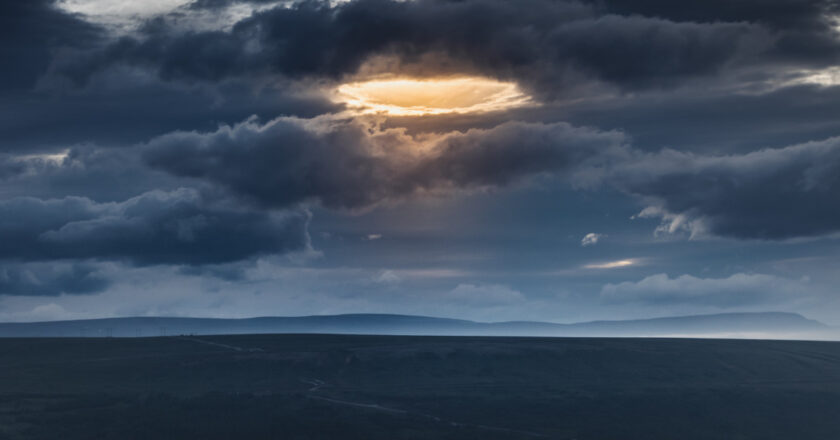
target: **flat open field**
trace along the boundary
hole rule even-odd
[[[313,335],[246,335],[121,339],[0,339],[0,439],[527,439],[811,439],[828,440],[840,438],[840,343],[822,342],[718,340],[354,336]]]

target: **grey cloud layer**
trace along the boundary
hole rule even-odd
[[[705,156],[671,150],[645,155],[636,161],[619,165],[613,177],[616,184],[627,192],[646,198],[652,207],[646,214],[663,216],[671,232],[683,228],[696,235],[706,233],[725,237],[759,239],[782,239],[823,235],[840,231],[840,139],[832,138],[824,141],[807,143],[778,149],[767,149],[741,155]]]
[[[49,263],[14,264],[5,264],[0,267],[0,295],[39,296],[53,296],[63,294],[89,294],[103,291],[110,285],[110,281],[98,273],[96,267],[92,265],[79,263],[63,263],[51,262]]]
[[[53,0],[33,0],[24,2],[12,1],[0,2],[0,59],[5,67],[0,70],[0,92],[15,89],[24,89],[34,86],[39,76],[48,68],[53,53],[59,46],[81,48],[88,48],[101,42],[104,36],[101,29],[69,14],[64,13],[55,8]]]
[[[182,189],[170,192],[154,191],[117,203],[98,203],[80,197],[46,200],[31,198],[15,198],[0,202],[0,239],[4,244],[0,253],[0,259],[37,261],[67,259],[118,259],[140,264],[197,264],[233,261],[267,253],[279,253],[308,249],[308,236],[306,230],[308,215],[299,211],[276,214],[243,209],[220,202],[206,201],[196,190]]]
[[[181,177],[199,178],[222,186],[236,194],[266,206],[281,208],[313,200],[331,208],[356,209],[418,194],[491,186],[501,186],[541,174],[564,176],[573,186],[590,187],[605,183],[637,197],[648,206],[643,215],[663,217],[672,233],[684,228],[696,236],[705,233],[724,237],[773,240],[824,235],[840,231],[840,142],[836,138],[782,148],[762,150],[742,155],[702,155],[665,149],[657,153],[644,153],[630,147],[622,133],[574,127],[567,124],[506,123],[493,128],[414,139],[398,129],[374,130],[357,121],[312,121],[279,119],[264,125],[251,121],[209,133],[176,133],[156,139],[147,145],[146,160],[152,166]]]
[[[621,14],[635,14],[660,17],[676,21],[701,22],[748,22],[761,24],[779,33],[779,40],[772,55],[785,58],[793,58],[819,65],[829,65],[839,54],[832,18],[840,12],[840,4],[835,0],[690,0],[679,2],[673,2],[666,0],[646,0],[636,1],[614,0],[596,0],[595,2],[607,10]]]
[[[569,92],[571,85],[592,77],[628,89],[669,86],[690,78],[716,73],[740,57],[771,49],[779,37],[763,26],[751,24],[747,19],[729,23],[717,19],[706,22],[678,21],[634,15],[617,15],[583,3],[537,0],[524,7],[516,2],[503,0],[470,0],[466,1],[416,0],[408,2],[389,0],[358,0],[331,6],[328,2],[306,1],[258,13],[236,24],[230,32],[176,32],[162,24],[147,27],[145,37],[127,37],[85,56],[59,58],[54,71],[82,83],[93,73],[119,63],[150,68],[166,79],[217,81],[229,77],[277,74],[294,78],[310,77],[336,79],[355,73],[375,56],[392,59],[386,63],[388,72],[400,71],[417,74],[474,72],[516,80],[535,94],[550,97]]]
[[[0,201],[0,237],[4,241],[0,259],[26,261],[116,259],[138,264],[211,264],[308,249],[307,216],[298,206],[316,202],[328,208],[356,210],[424,194],[443,194],[478,188],[505,186],[541,175],[558,177],[572,186],[594,188],[605,183],[635,196],[648,206],[644,214],[662,217],[670,230],[743,239],[782,239],[820,236],[840,231],[840,141],[834,139],[740,155],[712,156],[666,150],[648,154],[632,148],[623,134],[573,126],[565,123],[546,124],[511,122],[491,128],[413,138],[400,129],[381,129],[358,120],[280,118],[265,124],[252,120],[206,133],[178,132],[162,136],[134,149],[135,154],[74,152],[58,164],[44,159],[9,159],[5,162],[27,165],[22,174],[59,181],[77,170],[133,170],[141,182],[144,164],[200,188],[147,192],[123,201],[99,202],[78,196],[53,199],[18,197]]]
[[[506,123],[491,129],[452,133],[428,139],[413,139],[397,129],[383,130],[373,129],[358,121],[278,119],[264,125],[251,121],[209,133],[176,133],[155,139],[146,146],[145,158],[150,165],[178,176],[204,179],[220,185],[241,196],[269,207],[283,208],[307,201],[317,201],[330,208],[356,209],[368,207],[384,201],[426,193],[502,185],[543,173],[559,173],[580,174],[626,152],[623,134],[575,127],[565,123],[546,124]]]
[[[652,275],[637,282],[626,282],[605,285],[601,291],[601,299],[609,303],[638,303],[656,305],[696,304],[726,308],[761,304],[789,302],[802,297],[803,291],[810,291],[807,279],[795,280],[764,274],[749,274],[740,273],[724,278],[700,278],[689,275],[683,275],[671,278],[665,274]]]

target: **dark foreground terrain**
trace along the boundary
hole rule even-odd
[[[540,439],[840,439],[840,343],[820,342],[653,339],[605,339],[277,335],[198,336],[194,337],[57,339],[0,339],[0,439]]]

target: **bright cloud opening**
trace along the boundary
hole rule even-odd
[[[475,113],[495,111],[522,106],[530,102],[530,97],[522,92],[515,83],[498,81],[486,78],[471,77],[440,79],[394,79],[376,80],[344,84],[337,88],[336,95],[338,101],[364,113],[382,113],[391,115],[410,116],[431,115],[453,113]]]
[[[625,259],[621,260],[599,263],[594,263],[585,265],[584,268],[589,269],[612,269],[625,267],[632,266],[638,264],[638,261],[634,259]]]

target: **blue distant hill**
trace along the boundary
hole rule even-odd
[[[616,321],[597,321],[566,324],[527,321],[495,322],[490,323],[456,319],[406,315],[378,314],[355,314],[291,317],[261,317],[240,319],[190,318],[172,317],[135,317],[19,323],[0,323],[0,337],[142,337],[182,335],[289,333],[414,335],[493,336],[568,336],[591,337],[718,337],[783,339],[837,339],[837,329],[794,313],[765,312],[761,313],[733,313]]]

